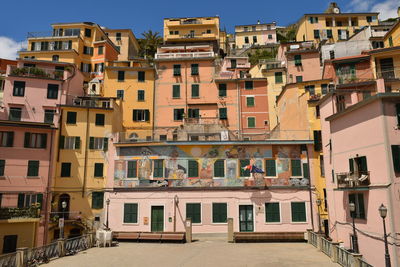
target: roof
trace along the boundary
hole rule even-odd
[[[219,20],[219,16],[201,16],[199,17],[179,17],[171,18],[173,17],[169,18],[164,18],[164,20],[177,19],[192,19],[207,18],[218,18]]]
[[[33,128],[39,128],[52,129],[56,129],[56,127],[52,124],[41,122],[35,122],[19,121],[1,120],[0,121],[0,126],[16,127]]]
[[[264,25],[276,25],[276,22],[272,22],[268,23],[262,23],[258,24],[258,23],[253,24],[241,25],[235,25],[235,29],[237,27],[247,26],[251,26]]]
[[[399,25],[400,25],[400,19],[398,18],[396,23],[394,23],[390,30],[384,35],[384,39],[385,38],[392,33],[395,28]]]
[[[367,55],[363,54],[365,55],[359,55],[343,57],[330,60],[324,60],[330,62],[334,63],[346,63],[350,62],[361,61],[369,59],[370,57],[371,56]]]
[[[330,16],[344,16],[361,15],[379,15],[379,12],[364,12],[360,13],[307,13],[303,15],[303,17],[313,15]]]

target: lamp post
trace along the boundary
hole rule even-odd
[[[64,238],[64,231],[65,215],[65,210],[67,206],[67,202],[66,201],[62,201],[61,205],[62,207],[62,213],[63,221],[60,228],[61,228],[60,230],[61,238]]]
[[[379,206],[379,211],[381,218],[382,216],[383,224],[384,234],[385,252],[385,265],[386,267],[390,267],[391,265],[390,257],[388,248],[388,244],[386,230],[386,226],[385,219],[387,215],[387,208],[382,203],[380,207]]]
[[[106,230],[110,230],[109,227],[109,209],[110,199],[108,199],[106,200],[107,210],[106,225]]]
[[[174,197],[174,220],[173,231],[176,232],[176,208],[179,202],[178,196],[176,194]]]
[[[320,207],[322,203],[321,199],[317,199],[316,202],[318,209],[318,213],[317,211],[318,217],[318,232],[320,235],[322,231],[321,226],[321,220],[320,211]]]
[[[358,239],[355,226],[355,213],[356,209],[355,204],[351,202],[352,203],[349,203],[350,214],[352,218],[353,230],[353,252],[355,253],[359,253],[358,244]]]

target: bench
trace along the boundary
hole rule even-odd
[[[184,242],[185,240],[185,232],[114,232],[114,239],[118,240],[122,240],[151,241],[179,241]]]
[[[304,232],[234,232],[234,242],[304,242],[305,240],[304,236]]]

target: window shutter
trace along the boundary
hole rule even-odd
[[[292,175],[293,176],[300,176],[302,175],[301,170],[301,160],[296,159],[292,159],[291,161]]]
[[[354,173],[354,161],[351,157],[349,160],[349,168],[350,172]]]
[[[227,88],[227,84],[219,84],[219,97],[226,97],[227,95],[227,91],[226,93]]]
[[[150,111],[149,110],[145,110],[145,121],[149,121],[150,119]]]
[[[358,206],[357,204],[359,218],[364,219],[365,219],[365,211],[364,202],[364,198],[362,193],[358,193],[360,194],[357,194],[358,198]]]
[[[332,30],[328,29],[327,32],[327,38],[332,38],[333,37],[332,34]]]
[[[25,132],[24,141],[24,147],[27,148],[29,147],[30,139],[30,134],[29,132]]]
[[[108,138],[106,137],[104,138],[103,151],[108,151]]]
[[[173,98],[180,98],[180,85],[173,85]]]
[[[75,137],[75,149],[80,149],[80,137],[78,136],[79,137]]]
[[[400,145],[393,145],[391,146],[392,150],[392,156],[394,169],[395,173],[399,173],[400,171]]]
[[[13,145],[14,136],[14,132],[8,132],[7,135],[7,145],[8,147],[12,147]]]
[[[219,119],[226,120],[227,118],[227,108],[219,108]]]
[[[41,137],[42,135],[42,139],[41,142],[42,140],[41,147],[42,148],[46,148],[47,146],[47,134],[42,134]]]
[[[195,160],[189,160],[188,165],[189,170],[188,173],[188,177],[198,177],[198,162]]]
[[[319,39],[320,33],[319,35],[319,30],[317,29],[318,30],[314,30],[314,39]]]
[[[137,121],[138,119],[137,120],[138,116],[138,110],[133,110],[133,121]]]
[[[305,204],[304,202],[300,202],[296,203],[297,202],[293,202],[291,203],[292,213],[292,221],[295,222],[305,222],[306,220],[306,215]]]
[[[59,147],[60,149],[64,149],[65,137],[66,136],[61,135],[59,141]]]
[[[89,149],[94,149],[94,139],[95,141],[94,137],[90,137],[89,144]]]
[[[214,177],[223,177],[225,176],[224,171],[224,160],[220,159],[221,160],[216,160],[214,164]]]
[[[358,171],[368,171],[367,163],[367,159],[364,155],[363,157],[360,157],[360,168],[362,168]]]
[[[305,178],[309,178],[309,167],[308,163],[303,163],[303,177]]]
[[[127,178],[136,178],[137,176],[137,161],[128,161],[128,169]]]
[[[43,194],[39,193],[41,194],[37,194],[37,203],[39,203],[39,208],[42,209],[43,207]]]
[[[94,171],[94,177],[103,177],[103,164],[101,163],[95,163],[94,168],[95,166]]]
[[[280,218],[279,203],[267,203],[265,204],[266,222],[280,222]]]
[[[18,205],[17,203],[18,208],[22,208],[24,207],[24,203],[25,195],[21,193],[19,194],[18,195]]]
[[[395,105],[396,111],[397,125],[400,125],[400,103],[399,103]]]
[[[276,176],[276,163],[274,159],[269,159],[267,160],[266,161],[266,175],[269,176]]]
[[[4,176],[5,164],[5,160],[0,160],[0,176]],[[1,206],[1,193],[0,195],[0,208]]]
[[[227,220],[227,204],[225,203],[213,203],[212,210],[213,214],[213,218],[212,219],[213,223],[225,223]]]
[[[240,177],[249,177],[250,175],[250,170],[246,169],[245,171],[243,168],[243,167],[248,166],[250,164],[250,160],[246,160],[248,159],[244,160],[240,160]]]

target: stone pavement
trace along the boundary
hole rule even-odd
[[[304,243],[228,243],[222,239],[216,239],[193,242],[189,244],[159,243],[129,243],[125,242],[121,243],[116,247],[106,248],[93,248],[79,253],[75,255],[54,260],[48,264],[42,265],[46,267],[56,266],[87,267],[93,266],[98,267],[108,266],[112,267],[129,266],[152,267],[150,266],[177,267],[214,267],[212,266],[225,267],[276,266],[283,267],[296,266],[319,267],[340,266],[331,262],[330,258],[309,244]]]

